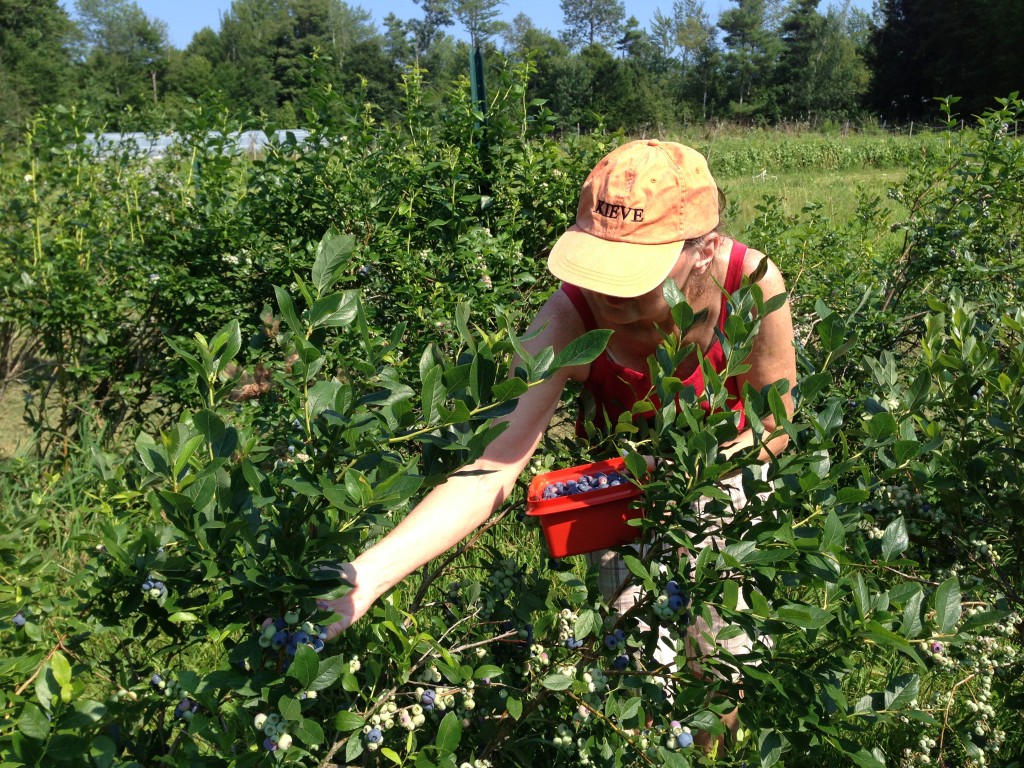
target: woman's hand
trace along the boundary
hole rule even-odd
[[[349,627],[367,612],[383,591],[372,586],[372,580],[360,573],[353,563],[342,563],[337,569],[339,578],[351,585],[351,589],[341,597],[331,600],[320,598],[317,602],[318,610],[332,612],[338,616],[337,620],[326,626],[327,640],[332,639]]]

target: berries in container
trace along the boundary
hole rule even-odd
[[[610,548],[633,542],[639,537],[641,529],[627,521],[643,516],[643,510],[635,502],[643,496],[643,490],[630,478],[623,459],[615,458],[536,475],[530,483],[527,498],[527,514],[538,518],[551,556],[558,558]]]

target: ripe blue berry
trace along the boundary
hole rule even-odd
[[[620,642],[614,635],[610,634],[605,637],[604,641],[606,646],[609,650],[615,650],[619,648]]]
[[[279,630],[271,637],[271,644],[274,649],[279,649],[283,647],[288,643],[289,636],[286,630]]]
[[[675,594],[670,597],[668,601],[668,606],[672,611],[677,612],[683,609],[687,603],[681,595]]]
[[[629,660],[628,656],[624,655],[618,655],[613,662],[613,665],[616,670],[622,671],[628,668]]]
[[[665,593],[670,596],[680,595],[681,591],[679,584],[675,580],[671,580],[666,584],[665,589]]]
[[[368,743],[375,744],[382,742],[383,736],[381,730],[378,728],[373,728],[365,734],[365,739]]]
[[[269,737],[266,737],[263,743],[264,748],[269,751],[273,752],[277,750],[277,743]]]
[[[12,619],[12,622],[15,628],[23,628],[27,622],[27,620],[23,613],[19,611],[14,616]]]
[[[687,732],[682,732],[677,737],[677,742],[680,748],[687,748],[693,745],[693,738],[691,734]]]
[[[166,687],[166,683],[163,680],[162,676],[158,674],[154,673],[151,678],[150,685],[155,689],[161,690]]]

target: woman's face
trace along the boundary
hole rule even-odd
[[[664,324],[669,309],[663,294],[663,289],[661,285],[654,289],[636,297],[617,297],[590,291],[596,312],[604,321],[622,325],[640,323],[655,323]],[[706,249],[715,247],[708,243],[701,246],[686,248],[680,254],[675,265],[669,275],[685,294],[685,287],[690,280],[703,278],[707,274],[706,269],[700,269],[699,276],[694,270],[694,266],[704,264],[704,256],[708,253]]]

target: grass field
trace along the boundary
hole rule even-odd
[[[758,214],[756,206],[767,197],[780,198],[785,214],[795,215],[810,204],[821,203],[824,214],[830,219],[844,221],[854,215],[861,193],[878,197],[895,210],[895,204],[887,200],[887,190],[901,180],[906,172],[902,170],[889,170],[869,169],[865,170],[823,173],[811,172],[800,172],[773,174],[767,172],[753,176],[725,177],[717,179],[729,201],[737,206],[736,220],[727,223],[741,233]]]

